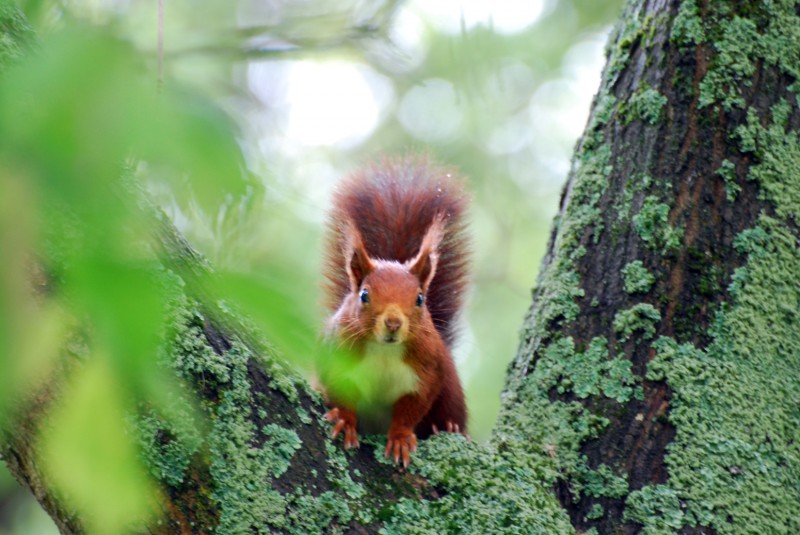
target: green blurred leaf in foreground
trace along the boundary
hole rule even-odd
[[[221,294],[225,296],[237,310],[253,320],[258,328],[267,334],[269,341],[282,351],[286,357],[299,366],[308,368],[311,364],[319,342],[319,331],[313,323],[308,303],[298,297],[299,292],[293,292],[293,288],[305,283],[301,278],[282,271],[276,266],[275,270],[269,274],[258,275],[228,271],[215,274],[211,282]]]
[[[173,189],[176,202],[198,204],[213,213],[227,195],[243,194],[247,186],[232,124],[217,107],[192,93],[169,90],[158,94],[154,79],[133,47],[102,30],[74,23],[64,30],[43,38],[34,52],[17,60],[0,78],[0,162],[3,170],[0,183],[8,194],[0,205],[1,239],[11,261],[4,264],[0,299],[3,324],[0,337],[5,356],[0,362],[0,375],[9,377],[10,359],[21,356],[13,350],[12,338],[18,338],[14,311],[25,307],[32,296],[18,290],[36,259],[42,263],[53,280],[48,294],[77,315],[91,332],[90,337],[108,349],[113,372],[135,391],[156,397],[163,390],[153,378],[155,356],[163,325],[166,298],[158,283],[158,264],[153,253],[151,215],[141,202],[142,185],[131,184],[133,174],[125,171],[127,162],[144,160],[159,172],[153,174]],[[3,391],[0,402],[15,397],[13,389]]]
[[[44,425],[40,439],[40,458],[51,485],[77,510],[89,533],[116,534],[127,532],[142,524],[155,510],[156,489],[147,478],[141,468],[138,454],[125,428],[126,409],[118,381],[101,355],[93,355],[92,360],[75,375],[72,382],[65,390],[61,401],[50,414],[48,423]]]
[[[230,196],[242,195],[249,187],[243,177],[242,160],[232,123],[219,108],[197,94],[172,88],[158,93],[154,76],[131,45],[113,37],[113,28],[101,29],[70,21],[65,29],[43,37],[31,53],[14,53],[0,77],[0,247],[0,426],[35,395],[54,396],[38,449],[47,475],[64,499],[86,519],[85,528],[92,533],[123,533],[146,521],[156,495],[123,422],[144,404],[170,420],[180,419],[173,401],[181,389],[158,363],[163,347],[168,306],[175,280],[167,277],[157,257],[152,211],[144,199],[142,177],[131,170],[143,161],[152,172],[143,179],[163,182],[177,204],[198,206],[212,214]],[[58,358],[68,359],[57,367]]]

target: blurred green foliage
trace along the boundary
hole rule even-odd
[[[55,387],[50,375],[68,373],[67,383],[58,389],[63,397],[48,414],[37,450],[43,469],[55,489],[79,512],[91,533],[123,533],[149,514],[155,496],[127,431],[126,418],[142,400],[170,416],[171,379],[155,363],[164,329],[167,293],[160,283],[160,265],[153,251],[154,225],[135,172],[136,161],[146,160],[175,195],[203,207],[216,206],[227,195],[241,195],[245,189],[242,161],[231,122],[208,99],[169,88],[159,93],[138,52],[110,29],[75,21],[42,34],[30,52],[12,57],[0,80],[0,188],[3,192],[0,235],[4,260],[0,288],[1,355],[0,426],[13,423],[7,418],[41,390]],[[59,359],[66,353],[78,358],[65,366]],[[13,27],[3,37],[14,39]]]
[[[510,34],[481,23],[450,34],[430,19],[419,2],[193,2],[181,0],[166,2],[164,83],[159,86],[155,2],[28,0],[20,3],[32,29],[9,0],[2,0],[0,60],[0,248],[0,426],[21,400],[40,389],[65,353],[79,362],[64,390],[70,401],[58,407],[42,440],[43,462],[57,487],[86,515],[94,532],[119,533],[151,508],[149,482],[138,477],[136,450],[127,441],[122,415],[133,411],[142,400],[170,415],[168,393],[178,387],[155,366],[169,291],[164,289],[153,242],[154,224],[149,202],[155,201],[216,269],[213,292],[257,322],[288,359],[310,372],[324,315],[320,303],[320,236],[329,194],[339,177],[381,153],[427,152],[439,162],[456,165],[468,179],[474,199],[471,230],[475,238],[474,288],[457,356],[468,394],[473,438],[484,439],[493,424],[505,367],[516,349],[518,328],[527,305],[575,138],[587,113],[596,56],[620,3],[583,0],[544,1],[542,16],[528,27]],[[310,68],[334,65],[357,69],[373,92],[374,126],[359,137],[320,143],[292,137],[293,112],[322,97],[292,82],[291,71],[300,64]],[[349,117],[317,117],[319,129],[351,122]],[[325,98],[331,98],[335,80],[317,85]]]
[[[43,428],[39,447],[43,470],[49,477],[49,482],[67,501],[78,514],[89,533],[114,534],[138,531],[143,527],[139,522],[148,520],[157,510],[158,492],[138,462],[138,454],[125,426],[127,408],[119,388],[120,380],[107,366],[107,360],[92,354],[92,358],[62,393],[63,397],[49,416],[50,424]]]

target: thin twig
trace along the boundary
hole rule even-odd
[[[164,80],[163,66],[164,60],[164,0],[157,0],[157,10],[158,14],[157,35],[157,86],[159,91],[162,91]]]

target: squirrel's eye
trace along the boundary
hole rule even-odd
[[[422,293],[419,293],[416,300],[416,305],[417,307],[421,307],[424,301],[424,297]]]
[[[368,289],[364,288],[360,291],[359,296],[361,303],[365,304],[369,303],[369,294]]]

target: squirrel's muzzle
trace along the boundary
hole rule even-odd
[[[402,321],[399,317],[391,316],[385,319],[384,322],[386,329],[391,333],[395,333],[399,330],[402,325]]]

